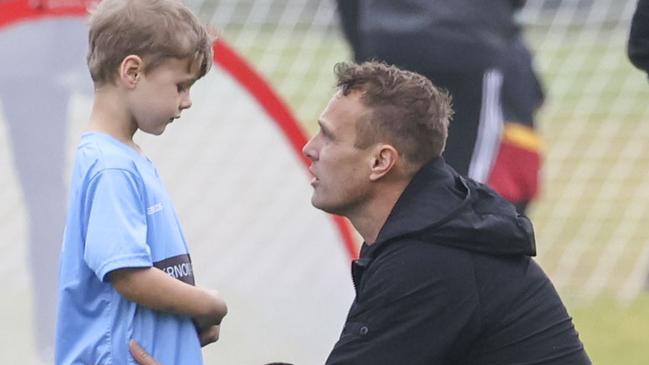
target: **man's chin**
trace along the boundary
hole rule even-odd
[[[331,214],[335,214],[339,215],[340,214],[336,208],[335,206],[328,205],[322,201],[318,201],[314,195],[311,200],[312,205],[316,208],[327,213]]]
[[[315,197],[315,194],[314,194],[311,199],[311,202],[312,206],[320,210],[322,210],[322,209],[319,204]]]

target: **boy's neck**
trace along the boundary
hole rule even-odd
[[[123,99],[117,89],[111,86],[95,90],[95,97],[88,125],[88,131],[105,133],[122,142],[138,150],[140,148],[133,142],[133,136],[137,130],[137,127],[132,116],[126,106]]]

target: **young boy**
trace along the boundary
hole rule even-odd
[[[133,364],[128,348],[129,340],[134,339],[164,364],[202,364],[201,346],[217,340],[220,323],[228,308],[217,292],[195,287],[191,263],[184,236],[174,209],[155,168],[133,141],[135,131],[159,135],[191,105],[189,90],[193,83],[205,74],[211,65],[211,42],[206,30],[185,6],[174,0],[103,0],[90,17],[88,66],[95,85],[95,99],[87,132],[83,134],[77,151],[71,186],[68,216],[60,263],[59,298],[56,349],[56,364]]]

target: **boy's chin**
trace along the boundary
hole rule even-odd
[[[158,136],[162,134],[163,134],[166,129],[166,125],[164,125],[156,129],[141,129],[139,130],[147,134]]]

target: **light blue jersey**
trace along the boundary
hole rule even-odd
[[[202,364],[201,346],[191,318],[154,311],[125,299],[111,285],[108,274],[115,269],[156,266],[177,279],[193,284],[193,274],[186,244],[175,210],[151,161],[130,147],[107,135],[99,133],[85,133],[77,150],[72,179],[66,227],[60,262],[58,317],[56,339],[56,364],[135,364],[128,351],[128,340],[135,339],[163,365]]]

